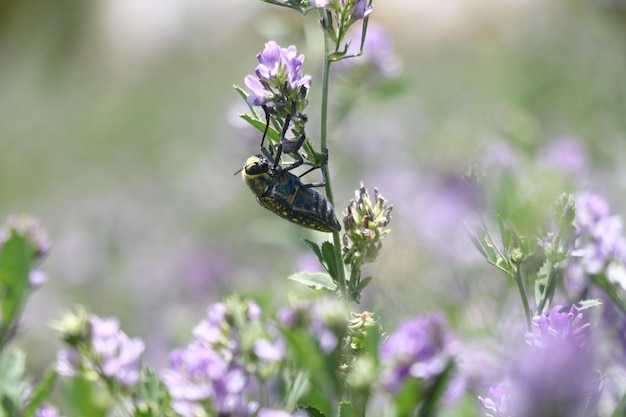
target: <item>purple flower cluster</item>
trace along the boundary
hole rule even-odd
[[[207,410],[211,410],[218,415],[240,416],[244,417],[255,414],[259,408],[258,395],[260,384],[259,370],[265,365],[281,361],[284,356],[285,345],[281,338],[274,334],[261,323],[261,309],[253,302],[246,302],[242,310],[230,304],[218,303],[208,307],[206,318],[193,329],[194,341],[185,348],[172,352],[170,359],[170,368],[164,371],[162,377],[172,398],[172,408],[184,417],[193,417],[207,414]],[[269,416],[282,414],[272,414],[270,410],[262,410],[263,414]]]
[[[561,312],[561,307],[556,307],[546,314],[533,320],[533,331],[526,335],[527,345],[516,356],[510,366],[504,382],[490,389],[488,397],[478,397],[490,417],[534,417],[542,415],[552,416],[573,417],[590,415],[589,408],[594,406],[594,400],[599,392],[599,382],[596,375],[594,355],[591,342],[590,326],[574,305],[568,312]]]
[[[304,55],[297,55],[296,47],[292,45],[287,48],[283,48],[274,41],[269,41],[262,52],[257,55],[258,63],[255,72],[256,76],[250,75],[246,76],[244,81],[249,90],[248,103],[255,106],[265,106],[276,111],[281,111],[287,104],[293,102],[297,108],[299,103],[304,101],[311,84],[311,76],[302,74],[302,67],[304,60]],[[291,107],[286,109],[290,111]]]
[[[587,192],[576,195],[576,213],[575,224],[578,236],[576,243],[576,248],[572,255],[579,257],[584,271],[589,274],[606,273],[609,280],[626,288],[626,239],[622,232],[622,219],[618,216],[611,216],[607,201],[599,195]]]
[[[440,314],[431,314],[426,316],[413,319],[404,323],[381,345],[379,356],[384,369],[380,379],[384,389],[393,394],[397,394],[407,380],[411,378],[421,380],[427,383],[431,382],[444,371],[453,358],[451,338],[444,328],[444,320]]]
[[[590,340],[591,325],[585,321],[583,315],[574,304],[568,312],[561,312],[563,306],[556,306],[549,311],[546,315],[537,316],[532,319],[533,331],[526,334],[526,340],[529,345],[539,348],[548,346],[555,340],[565,340],[581,349],[586,348]]]
[[[140,357],[145,349],[145,345],[143,341],[137,338],[131,340],[119,327],[119,321],[114,318],[101,318],[94,315],[90,315],[87,322],[88,326],[86,341],[82,342],[87,346],[84,350],[73,346],[59,351],[57,358],[57,370],[60,374],[68,376],[75,376],[85,372],[93,372],[108,380],[114,381],[122,386],[129,387],[137,383],[140,376]]]

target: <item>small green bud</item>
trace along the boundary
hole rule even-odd
[[[69,345],[69,346],[76,347],[86,341],[90,333],[91,329],[88,319],[88,312],[83,306],[77,306],[74,311],[67,312],[58,320],[54,321],[51,325],[52,329],[60,333],[61,339]]]

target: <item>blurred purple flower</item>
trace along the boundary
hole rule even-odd
[[[256,77],[252,75],[245,76],[244,81],[249,90],[248,103],[255,106],[265,105],[269,108],[275,108],[278,102],[283,106],[285,102],[304,100],[302,89],[306,92],[310,89],[311,81],[311,76],[302,74],[302,67],[305,55],[297,55],[296,47],[292,45],[287,48],[283,48],[273,41],[269,41],[262,52],[257,55],[258,63],[255,72]],[[279,108],[275,110],[283,110]]]
[[[524,353],[512,372],[511,407],[514,417],[535,417],[540,416],[563,417],[581,417],[591,415],[589,407],[593,407],[600,386],[595,369],[592,349],[581,349],[574,341],[566,339],[553,339],[547,344],[538,349],[534,347],[530,348]]]
[[[29,286],[32,288],[37,288],[42,285],[47,281],[47,277],[45,273],[40,269],[39,268],[31,269],[28,279],[29,281]]]
[[[545,315],[534,317],[532,321],[533,329],[526,334],[526,340],[528,344],[537,347],[543,347],[549,345],[554,340],[567,340],[582,349],[590,343],[590,337],[591,325],[584,318],[582,314],[574,304],[568,312],[561,312],[562,306],[555,306]]]
[[[510,393],[510,386],[504,382],[489,388],[489,397],[483,397],[479,396],[478,398],[487,412],[487,417],[510,417],[510,411],[509,401]]]
[[[282,360],[285,356],[286,348],[286,344],[283,338],[276,338],[276,340],[272,341],[265,339],[258,339],[254,344],[253,350],[256,355],[260,359],[264,361],[271,362],[278,362]]]
[[[184,350],[172,351],[170,369],[164,371],[162,375],[163,380],[172,398],[172,407],[180,414],[186,417],[193,417],[205,414],[198,414],[199,410],[204,410],[200,403],[206,400],[210,400],[213,408],[218,414],[225,414],[235,416],[248,416],[256,410],[258,404],[246,400],[246,391],[254,382],[253,378],[245,372],[243,368],[235,363],[228,363],[222,354],[199,342],[194,342]]]
[[[599,394],[600,384],[597,375],[594,350],[591,342],[590,327],[575,306],[563,314],[560,307],[556,307],[546,314],[533,320],[533,331],[526,334],[527,345],[515,356],[515,361],[509,364],[506,382],[491,389],[489,397],[479,397],[489,416],[526,417],[546,416],[555,417],[581,417],[591,415]]]
[[[127,387],[134,385],[139,379],[140,357],[145,349],[145,345],[143,341],[137,338],[131,339],[119,329],[119,321],[114,318],[101,318],[90,314],[84,322],[87,326],[78,324],[82,328],[76,328],[76,334],[72,336],[68,334],[64,334],[71,346],[58,352],[56,368],[59,374],[69,376],[81,375],[81,371],[94,372],[107,379]],[[82,347],[77,350],[77,345]]]
[[[103,319],[91,314],[89,320],[91,327],[92,344],[94,351],[99,359],[102,371],[105,376],[127,387],[135,384],[139,379],[140,357],[145,349],[145,343],[137,338],[131,339],[123,332],[119,328],[119,320],[112,318]]]
[[[574,222],[578,235],[574,252],[572,254],[575,258],[579,258],[585,272],[591,274],[605,273],[610,281],[626,289],[626,240],[622,231],[622,219],[617,216],[610,216],[609,206],[605,199],[595,193],[584,192],[576,195],[576,217]]]
[[[570,137],[562,137],[551,142],[540,151],[540,158],[545,166],[570,175],[579,175],[587,170],[588,158],[586,150],[583,144],[577,139]]]
[[[172,406],[180,415],[188,416],[206,415],[210,408],[213,414],[245,417],[253,414],[258,410],[259,381],[267,377],[253,373],[261,368],[258,363],[270,364],[281,361],[285,352],[285,342],[275,328],[260,322],[263,313],[255,302],[236,299],[231,299],[224,302],[214,304],[208,307],[206,317],[193,330],[194,340],[187,348],[173,351],[170,356],[170,368],[162,372],[163,380],[172,398]]]
[[[314,7],[320,8],[328,6],[331,2],[332,2],[336,0],[309,0],[309,3]]]
[[[348,73],[357,66],[370,66],[376,70],[379,74],[389,78],[398,76],[402,70],[402,63],[399,57],[395,54],[392,40],[388,33],[380,26],[373,23],[368,24],[367,33],[363,47],[363,53],[361,57],[347,59],[336,62],[335,66],[338,73],[343,74]],[[361,41],[361,30],[353,30],[348,33],[345,40],[348,45],[348,55],[352,55],[359,52]]]
[[[48,404],[44,404],[39,407],[35,413],[35,417],[60,417],[60,416],[56,408]]]
[[[56,363],[56,369],[59,374],[65,376],[73,377],[78,375],[81,364],[81,357],[75,349],[71,348],[65,348],[67,349],[62,349],[57,352]]]
[[[427,383],[431,382],[444,371],[452,359],[451,340],[444,328],[443,318],[438,314],[431,314],[426,316],[413,319],[403,324],[383,342],[380,349],[379,356],[384,369],[381,376],[382,386],[388,391],[394,394],[399,392],[407,379],[412,378],[422,380]]]

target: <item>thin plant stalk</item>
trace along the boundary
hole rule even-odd
[[[321,117],[321,132],[320,136],[321,148],[323,154],[327,148],[328,105],[328,98],[330,74],[331,62],[329,58],[330,53],[329,49],[330,41],[326,33],[324,36],[324,62],[322,80]],[[345,271],[343,265],[343,259],[341,251],[341,241],[339,232],[333,232],[333,239],[334,251],[337,268],[337,279],[342,299],[347,302],[348,298],[345,275]],[[326,196],[333,206],[335,205],[332,191],[331,178],[329,174],[328,164],[324,164],[322,167],[326,181],[325,188]],[[320,10],[321,18],[323,12]]]

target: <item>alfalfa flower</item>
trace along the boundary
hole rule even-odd
[[[173,351],[170,356],[170,367],[162,373],[162,377],[172,399],[172,406],[176,412],[185,417],[193,417],[209,415],[225,415],[240,417],[254,415],[259,407],[259,390],[262,382],[276,374],[277,366],[285,354],[285,345],[275,328],[263,322],[261,308],[255,303],[234,297],[223,302],[214,304],[209,307],[205,318],[193,330],[194,339],[186,348]]]
[[[293,116],[302,113],[307,104],[307,97],[311,84],[311,76],[303,73],[302,68],[304,60],[304,55],[298,55],[296,47],[292,45],[287,48],[283,48],[274,41],[269,41],[262,52],[257,54],[258,64],[255,71],[255,75],[249,75],[245,77],[244,82],[248,89],[248,104],[255,106],[263,106],[267,111],[280,117]]]
[[[90,379],[100,379],[116,383],[128,388],[138,382],[140,375],[140,358],[145,348],[144,342],[137,338],[130,338],[127,334],[120,330],[119,321],[115,318],[103,318],[93,315],[89,315],[81,308],[77,312],[68,314],[52,326],[57,330],[68,347],[60,351],[57,356],[57,370],[60,374],[68,376],[84,376]]]
[[[375,187],[374,192],[373,202],[363,183],[361,183],[360,187],[355,193],[355,198],[350,201],[343,220],[345,232],[343,238],[344,263],[348,264],[373,262],[377,257],[382,247],[382,240],[389,230],[385,228],[391,220],[390,214],[393,208],[383,197]]]
[[[380,348],[379,355],[383,369],[380,379],[381,384],[384,389],[392,394],[399,394],[407,382],[411,380],[418,381],[424,387],[431,385],[448,370],[453,362],[452,340],[446,329],[443,317],[437,313],[412,319],[403,324],[384,341]]]

